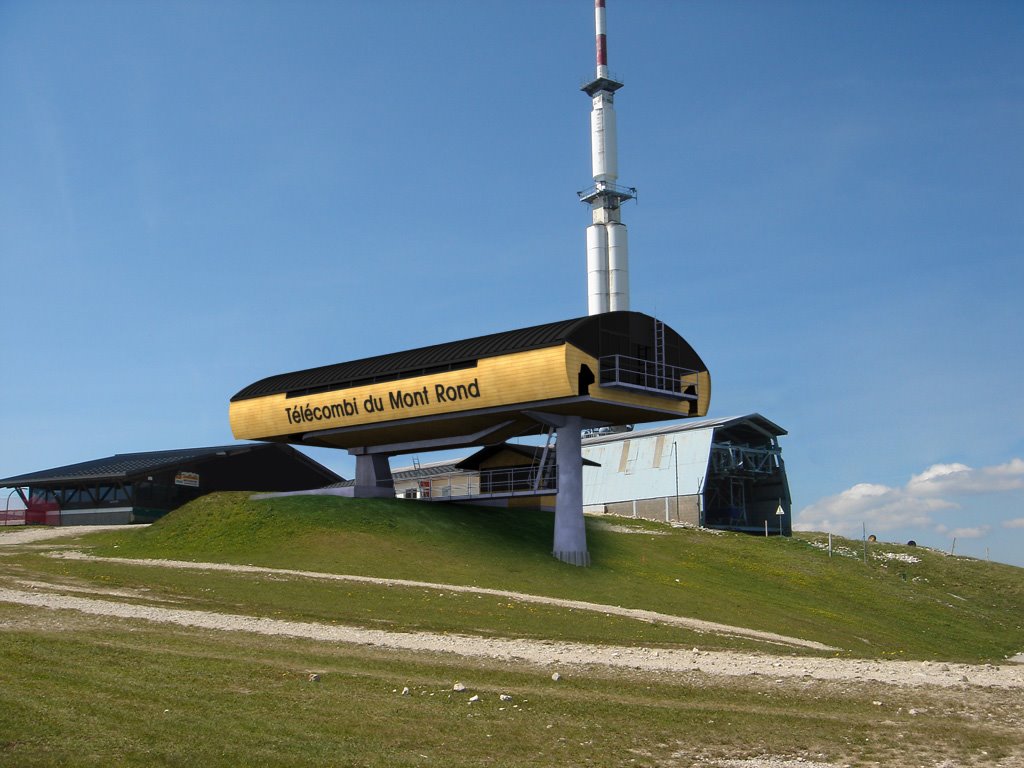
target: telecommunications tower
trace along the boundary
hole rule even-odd
[[[605,0],[595,0],[596,46],[596,77],[581,88],[592,100],[591,125],[593,187],[578,194],[581,201],[591,205],[592,223],[587,229],[588,315],[594,315],[610,311],[629,310],[629,286],[627,229],[621,221],[621,204],[635,197],[636,189],[616,186],[618,176],[616,123],[614,107],[614,93],[624,85],[609,75],[607,59]]]

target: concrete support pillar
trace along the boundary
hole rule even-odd
[[[364,449],[358,449],[348,451],[356,456],[356,471],[354,497],[359,498],[395,498],[394,484],[387,454],[367,454]]]
[[[558,473],[553,551],[554,556],[558,559],[577,566],[589,566],[590,560],[587,544],[582,499],[582,482],[581,417],[569,416],[557,427],[556,458]]]

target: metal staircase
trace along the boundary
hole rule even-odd
[[[552,442],[555,435],[555,428],[550,426],[547,432],[545,445],[536,471],[536,475],[534,479],[534,492],[540,489],[542,481],[547,477],[548,467],[551,465],[553,453],[551,449]]]

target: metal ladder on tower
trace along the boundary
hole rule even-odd
[[[666,381],[665,367],[666,363],[665,344],[665,324],[658,319],[654,319],[654,365],[655,387],[660,390],[666,389],[669,382]]]

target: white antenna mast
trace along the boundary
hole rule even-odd
[[[596,52],[596,78],[581,88],[592,98],[591,126],[593,187],[578,194],[580,199],[592,207],[592,223],[587,229],[588,315],[593,315],[605,312],[629,309],[629,278],[627,230],[621,219],[621,203],[635,197],[636,189],[619,187],[615,183],[618,177],[616,124],[614,106],[614,93],[624,85],[609,75],[607,59],[605,0],[595,0]]]

